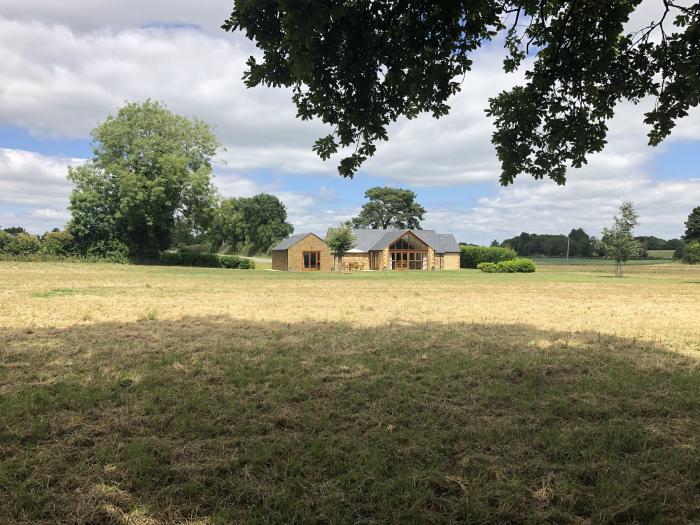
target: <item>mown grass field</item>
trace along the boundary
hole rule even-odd
[[[624,279],[615,279],[607,266],[543,266],[536,274],[484,274],[480,272],[312,274],[162,267],[0,262],[0,523],[212,524],[217,523],[698,523],[700,507],[700,268],[671,264],[630,266]]]
[[[612,259],[585,257],[570,257],[567,264],[566,257],[534,257],[533,259],[537,264],[544,265],[569,266],[589,265],[594,266],[614,266],[616,262]],[[656,265],[670,262],[675,252],[672,250],[649,250],[649,256],[654,258],[644,259],[634,259],[627,262],[627,266],[644,265]]]

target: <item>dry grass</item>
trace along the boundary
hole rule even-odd
[[[406,522],[541,523],[692,523],[700,513],[700,269],[675,265],[629,267],[626,279],[612,279],[609,269],[548,267],[533,275],[494,275],[471,271],[419,274],[361,273],[343,276],[78,264],[0,263],[0,523],[173,523]]]

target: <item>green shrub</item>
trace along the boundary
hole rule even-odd
[[[54,231],[44,234],[42,241],[42,251],[48,255],[65,256],[73,255],[77,250],[74,237],[68,231]]]
[[[16,235],[12,236],[4,242],[3,251],[5,253],[12,256],[19,256],[24,257],[36,254],[41,250],[41,243],[36,236],[26,233],[19,233]]]
[[[490,273],[530,273],[536,271],[536,266],[532,260],[524,258],[516,258],[516,259],[501,261],[497,263],[487,262],[479,263],[477,267],[479,269],[483,272]]]
[[[86,251],[86,257],[89,259],[99,259],[107,262],[122,263],[128,263],[129,261],[128,247],[123,243],[116,240],[110,241],[99,241],[90,245]]]
[[[207,243],[201,243],[188,245],[183,244],[178,246],[176,250],[186,252],[204,253],[208,253],[206,254],[212,253],[212,246]]]
[[[479,269],[483,272],[488,273],[496,273],[497,271],[497,265],[496,263],[488,262],[482,262],[477,265],[477,269]]]
[[[223,255],[207,253],[174,251],[170,252],[163,252],[160,257],[160,263],[164,265],[179,266],[211,267],[216,268],[249,269],[253,269],[255,265],[254,261],[249,259],[230,255]]]
[[[510,248],[475,246],[460,246],[460,268],[477,268],[478,264],[485,262],[498,263],[502,261],[511,260],[517,256],[516,252]]]
[[[694,241],[685,246],[685,249],[683,255],[683,262],[690,264],[700,264],[700,241]]]
[[[497,271],[500,273],[530,273],[536,271],[536,266],[532,260],[524,258],[517,258],[517,259],[502,261],[497,264]]]
[[[0,230],[0,253],[7,253],[6,251],[6,247],[13,241],[14,237],[14,236],[2,230]]]

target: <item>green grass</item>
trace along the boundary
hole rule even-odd
[[[534,257],[532,258],[537,264],[548,265],[563,265],[567,264],[571,265],[614,265],[615,261],[611,259],[599,258],[570,257],[567,263],[566,257]],[[626,265],[664,264],[666,261],[655,259],[635,259],[627,262]],[[673,251],[671,251],[671,257],[667,258],[672,258]]]
[[[649,257],[665,259],[672,259],[675,253],[675,250],[649,250],[647,251]]]
[[[611,278],[609,268],[547,267],[532,275],[485,274],[477,272],[311,274],[191,268],[30,264],[0,264],[0,523],[213,524],[244,523],[696,523],[700,510],[700,347],[697,337],[700,269],[678,265],[636,266],[625,279]]]

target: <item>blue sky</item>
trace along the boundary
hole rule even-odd
[[[127,0],[105,0],[88,4],[77,0],[60,2],[4,0],[0,9],[0,189],[0,226],[23,225],[38,233],[65,225],[70,184],[65,180],[66,166],[78,164],[90,156],[89,131],[127,100],[159,99],[175,112],[198,117],[210,123],[226,148],[215,165],[215,182],[224,196],[249,195],[265,190],[282,198],[297,231],[322,231],[358,213],[366,189],[380,184],[411,188],[428,211],[423,227],[454,233],[461,241],[482,242],[514,236],[521,231],[559,233],[579,226],[597,235],[623,200],[633,200],[640,214],[639,233],[670,237],[682,235],[684,220],[693,207],[700,205],[700,113],[696,110],[679,123],[672,137],[658,148],[647,147],[643,113],[653,101],[621,105],[610,126],[609,145],[582,170],[570,170],[567,187],[523,178],[507,189],[497,185],[499,166],[489,138],[494,128],[483,112],[489,96],[522,81],[522,72],[506,76],[500,69],[500,50],[489,48],[480,52],[460,94],[451,101],[452,113],[439,121],[426,115],[390,126],[390,142],[380,144],[377,153],[352,180],[339,178],[335,170],[337,158],[324,163],[310,151],[314,140],[328,132],[321,123],[298,121],[287,90],[243,87],[241,79],[247,57],[257,52],[242,35],[225,33],[218,28],[228,13],[228,4],[213,0],[189,3],[154,0],[135,10]],[[639,19],[652,17],[655,2],[644,3]]]

